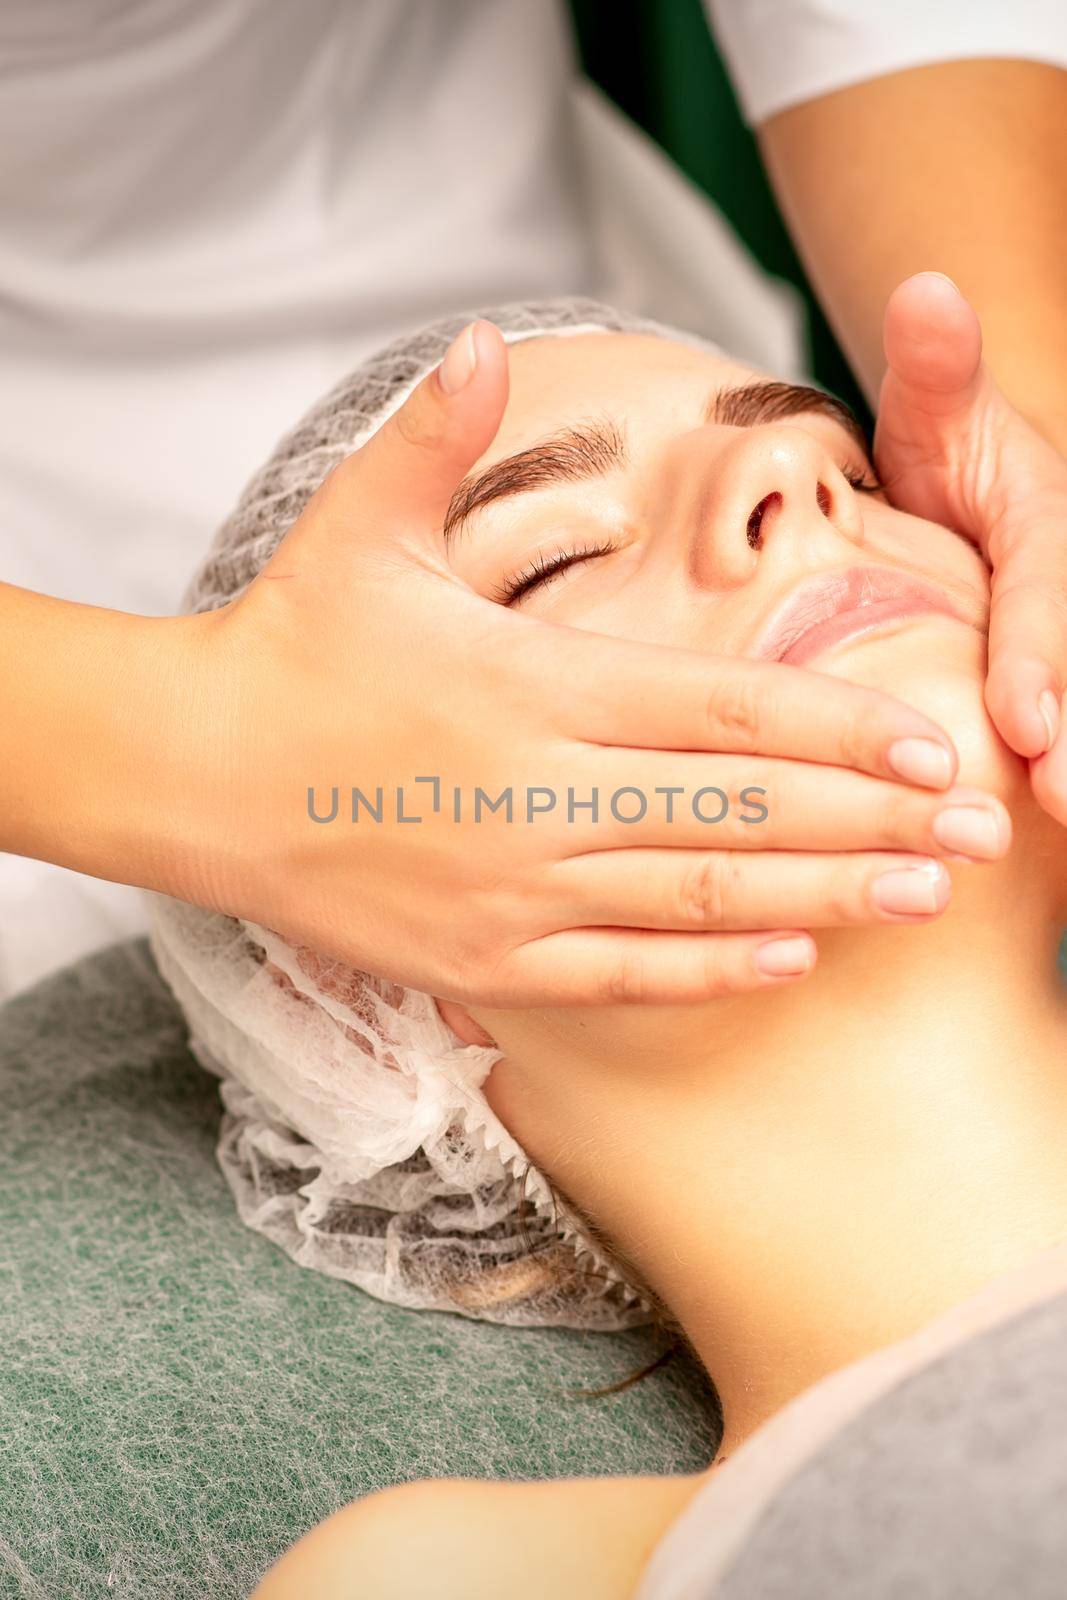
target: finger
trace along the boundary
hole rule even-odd
[[[1062,825],[1067,826],[1067,699],[1060,702],[1059,732],[1050,751],[1032,762],[1030,768],[1032,789],[1039,803],[1047,813]]]
[[[924,272],[905,280],[889,298],[884,321],[884,347],[888,364],[881,383],[874,440],[874,460],[891,499],[913,514],[954,526],[973,539],[982,532],[971,524],[960,455],[985,404],[994,398],[995,386],[981,359],[981,330],[977,315],[951,280],[938,273]]]
[[[900,387],[911,407],[929,416],[947,417],[974,401],[981,378],[982,338],[979,317],[953,281],[940,272],[922,271],[903,281],[890,296],[884,317],[883,340],[887,364],[887,378]]]
[[[989,631],[989,661],[984,697],[991,716],[1004,741],[1021,756],[1035,759],[1050,750],[1059,732],[1061,701],[1067,664],[1067,572],[1057,573],[1053,541],[1043,540],[1033,560],[1040,570],[1028,571],[1025,551],[1038,545],[1020,545],[1018,553],[1008,555],[994,572]]]
[[[439,532],[458,484],[491,443],[499,427],[508,396],[507,349],[500,331],[490,322],[476,321],[458,333],[439,366],[426,376],[364,446],[347,459],[338,470],[336,486],[352,500],[352,516],[370,536],[385,535],[394,543],[403,531]]]
[[[865,925],[880,922],[924,922],[940,914],[950,902],[951,882],[946,866],[935,858],[899,853],[817,853],[704,851],[636,849],[593,853],[559,863],[552,885],[559,896],[560,926],[627,926],[692,932],[773,929],[785,924],[810,928]]]
[[[807,975],[815,964],[816,950],[810,935],[800,930],[777,930],[772,933],[689,934],[611,929],[581,929],[549,935],[519,948],[500,972],[505,998],[493,1003],[508,1007],[536,1005],[685,1005],[782,985]]]
[[[1011,843],[1011,819],[999,799],[976,788],[958,785],[943,793],[905,786],[847,769],[779,759],[719,755],[713,759],[687,753],[605,751],[599,762],[595,792],[578,780],[562,791],[530,789],[521,819],[533,827],[566,825],[561,841],[569,858],[589,851],[641,847],[797,851],[903,850],[939,854],[950,852],[985,860],[1000,859]]]
[[[835,765],[934,788],[946,788],[954,781],[958,764],[955,749],[946,733],[922,713],[883,693],[800,667],[637,644],[561,628],[552,670],[559,678],[561,719],[567,732],[589,743],[646,748],[756,753]]]

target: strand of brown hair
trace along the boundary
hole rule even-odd
[[[680,1335],[678,1331],[674,1331],[670,1345],[649,1363],[615,1383],[596,1389],[573,1388],[563,1385],[553,1385],[561,1394],[574,1399],[591,1399],[602,1398],[629,1388],[672,1360],[685,1346],[686,1341]],[[531,1167],[524,1169],[517,1213],[523,1242],[531,1254],[556,1241],[548,1239],[536,1245],[530,1239],[525,1220],[527,1203],[526,1186]],[[580,1267],[575,1268],[584,1276],[610,1281],[607,1274],[595,1266],[587,1265]],[[549,1182],[548,1186],[553,1206],[553,1228],[559,1229],[559,1209],[556,1188]],[[663,1332],[670,1331],[662,1319],[664,1308],[660,1308],[660,1315],[653,1324]],[[584,1225],[599,1234],[599,1230],[593,1230],[587,1219],[583,1218]]]

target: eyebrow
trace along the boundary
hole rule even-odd
[[[606,419],[572,426],[494,464],[460,484],[451,501],[443,525],[443,537],[448,540],[478,511],[499,500],[562,483],[603,476],[627,461],[625,440],[617,424]],[[849,405],[824,391],[807,386],[769,380],[715,390],[704,411],[704,423],[748,427],[801,415],[823,415],[842,427],[867,458],[870,449],[864,429]]]
[[[460,485],[450,503],[442,530],[446,541],[478,510],[498,500],[564,482],[573,482],[605,474],[627,461],[625,442],[618,426],[607,420],[570,427],[516,454],[501,460]]]
[[[841,426],[867,457],[870,447],[866,432],[852,409],[843,401],[825,391],[810,386],[767,380],[719,390],[712,396],[704,413],[704,422],[744,427],[784,420],[797,415],[821,415]]]

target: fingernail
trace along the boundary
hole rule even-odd
[[[937,842],[947,850],[966,857],[982,859],[995,859],[1001,855],[1006,841],[1000,818],[992,810],[976,806],[952,806],[942,811],[933,821],[932,832]]]
[[[1045,747],[1046,752],[1051,749],[1056,740],[1060,724],[1060,710],[1059,703],[1055,695],[1051,690],[1046,688],[1041,693],[1038,699],[1038,709],[1046,730],[1047,741]]]
[[[775,977],[797,976],[807,971],[813,963],[814,945],[810,938],[793,936],[771,940],[759,946],[755,954],[756,967],[765,975]]]
[[[962,292],[959,287],[952,278],[942,272],[934,270],[930,270],[928,275],[939,278],[945,283],[959,296]]]
[[[446,393],[452,395],[463,389],[473,376],[477,360],[473,322],[458,334],[449,347],[439,369],[439,382]]]
[[[947,899],[948,874],[941,862],[931,859],[888,871],[875,878],[871,886],[871,894],[876,906],[887,912],[900,915],[930,914],[942,909]]]
[[[951,755],[944,745],[925,737],[910,737],[895,741],[887,750],[887,759],[892,770],[905,781],[934,788],[946,787],[952,781],[953,767]]]

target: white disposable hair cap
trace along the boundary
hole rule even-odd
[[[652,1302],[552,1190],[490,1108],[481,1089],[500,1051],[461,1043],[442,1019],[432,998],[286,943],[269,929],[149,893],[150,938],[155,960],[186,1014],[193,1053],[220,1080],[224,1112],[217,1155],[245,1222],[277,1243],[301,1264],[350,1281],[381,1299],[412,1308],[443,1310],[503,1323],[617,1330],[654,1320]],[[468,316],[441,322],[396,343],[358,368],[308,414],[251,482],[191,582],[183,603],[188,611],[207,611],[234,599],[258,573],[328,472],[379,428],[441,358]],[[500,307],[485,313],[509,340],[615,331],[645,332],[710,349],[695,337],[583,300],[568,299]]]

